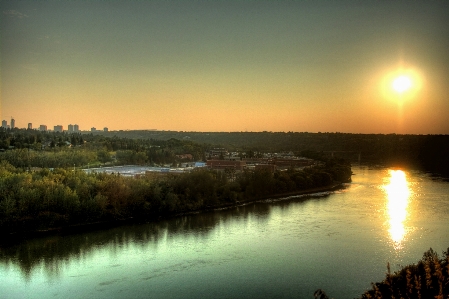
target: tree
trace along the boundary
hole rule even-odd
[[[111,162],[112,160],[112,158],[109,152],[105,150],[101,150],[97,152],[97,157],[100,162],[103,163]]]

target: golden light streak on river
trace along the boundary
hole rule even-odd
[[[408,213],[407,210],[411,193],[407,180],[406,175],[402,170],[389,170],[389,184],[383,186],[387,196],[387,208],[389,227],[389,233],[392,241],[396,250],[403,248],[401,244],[407,232],[404,223],[407,218]]]

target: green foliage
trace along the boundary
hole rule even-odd
[[[112,162],[112,157],[110,153],[107,151],[105,150],[101,150],[97,152],[97,159],[102,163]]]
[[[48,168],[67,167],[72,167],[75,165],[79,166],[86,165],[97,160],[97,156],[95,152],[84,149],[57,149],[50,151],[35,151],[27,149],[16,149],[14,150],[10,150],[0,154],[0,159],[7,161],[16,167],[24,168],[33,167],[44,167]]]
[[[253,172],[245,171],[232,177],[230,182],[227,173],[205,169],[200,169],[186,174],[155,178],[148,176],[137,178],[124,177],[116,174],[95,173],[89,174],[79,170],[57,168],[52,171],[45,169],[30,172],[19,169],[2,160],[0,164],[0,232],[4,233],[42,229],[93,222],[126,219],[133,217],[147,220],[156,217],[235,203],[240,200],[264,198],[268,196],[329,185],[333,180],[330,174],[320,167],[303,171],[292,170],[273,173],[263,170]]]
[[[334,180],[342,182],[350,182],[351,180],[352,173],[351,169],[350,165],[351,166],[349,162],[343,159],[334,158],[332,159],[327,159],[325,163],[324,171],[328,173]]]
[[[3,157],[16,167],[69,167],[85,165],[99,161],[103,163],[111,162],[103,152],[97,158],[97,151],[105,151],[111,154],[116,151],[131,151],[135,153],[117,162],[121,164],[173,164],[181,162],[175,155],[191,154],[194,161],[205,160],[206,149],[217,146],[225,147],[229,150],[238,150],[246,152],[250,156],[266,152],[292,151],[317,160],[326,161],[331,155],[355,162],[417,168],[449,176],[449,156],[446,154],[449,148],[449,135],[420,135],[374,134],[322,133],[294,132],[210,132],[144,131],[124,131],[89,133],[43,132],[34,130],[0,128],[0,148],[12,153]],[[47,155],[41,155],[42,152],[56,153],[61,151],[65,152],[79,149],[94,151],[95,155],[83,155],[84,159],[78,162],[68,161],[69,157],[58,156],[56,160]],[[71,142],[71,148],[67,148],[66,142]],[[11,145],[15,150],[8,150]]]
[[[188,141],[173,139],[165,140],[119,138],[115,136],[111,137],[106,137],[99,134],[87,134],[59,132],[42,132],[34,130],[14,129],[8,129],[0,128],[0,149],[5,151],[0,153],[0,159],[5,160],[16,167],[23,168],[36,167],[55,168],[81,167],[85,167],[89,164],[107,163],[116,162],[120,164],[164,164],[177,165],[181,160],[175,155],[191,154],[194,161],[203,160],[205,151],[207,146]],[[115,162],[113,152],[116,152],[115,157]]]
[[[416,264],[406,266],[392,275],[388,264],[387,269],[386,279],[379,283],[372,284],[372,289],[365,292],[361,298],[365,299],[372,298],[408,298],[412,299],[425,298],[431,298],[444,299],[449,297],[449,249],[443,253],[443,258],[439,258],[438,254],[430,248],[427,252],[425,252],[422,259]]]
[[[304,150],[300,152],[300,156],[316,160],[321,161],[325,161],[326,159],[326,157],[323,152],[319,152],[312,150]]]
[[[332,155],[354,162],[360,161],[365,164],[381,164],[391,166],[413,167],[439,173],[445,175],[449,175],[449,156],[447,152],[449,148],[449,135],[411,135],[389,134],[361,134],[339,133],[277,132],[194,132],[172,131],[151,131],[137,130],[135,131],[127,131],[100,133],[106,136],[115,136],[123,138],[142,139],[151,139],[153,143],[160,142],[164,144],[167,140],[175,138],[179,140],[187,137],[192,141],[202,144],[211,144],[218,147],[224,147],[230,150],[253,151],[258,150],[264,152],[292,151],[317,160],[322,160]],[[202,159],[200,155],[194,155],[196,160]]]
[[[119,164],[136,164],[141,165],[148,161],[148,158],[145,152],[138,152],[131,150],[120,150],[116,152],[116,158]]]

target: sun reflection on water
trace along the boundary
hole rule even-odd
[[[396,250],[403,248],[401,244],[407,232],[404,223],[407,217],[407,209],[411,192],[407,180],[405,173],[401,170],[389,170],[390,177],[389,180],[389,184],[383,186],[387,196],[387,209],[389,220],[389,233],[392,241]]]

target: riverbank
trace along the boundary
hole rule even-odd
[[[285,198],[285,199],[297,196],[306,195],[311,195],[317,193],[330,192],[346,188],[343,183],[336,183],[326,186],[306,189],[301,191],[289,192],[274,194],[270,196],[264,196],[257,198],[253,198],[239,201],[235,203],[223,204],[212,206],[190,211],[167,216],[168,217],[162,217],[158,219],[177,217],[205,212],[210,212],[219,210],[228,209],[249,204],[259,202],[270,199],[280,199]],[[305,196],[303,200],[307,200]]]
[[[6,165],[1,168],[0,187],[3,187],[0,194],[0,236],[31,236],[44,234],[87,230],[136,222],[144,222],[191,213],[227,208],[237,205],[269,198],[285,197],[329,190],[336,187],[341,182],[350,182],[352,173],[350,164],[341,160],[330,160],[315,167],[299,170],[277,171],[273,173],[265,170],[244,171],[232,180],[223,172],[206,169],[202,169],[181,175],[171,175],[161,178],[150,176],[144,176],[137,179],[114,174],[76,172],[65,169],[45,170],[31,173]]]
[[[269,199],[276,199],[287,198],[304,195],[310,195],[316,193],[336,191],[345,187],[343,183],[338,182],[327,186],[305,189],[307,190],[300,190],[291,192],[287,192],[270,195],[244,200],[234,204],[225,204],[214,206],[210,208],[200,209],[204,211],[209,211],[226,208],[230,208],[251,203],[262,201]]]
[[[306,189],[293,192],[287,192],[281,193],[238,201],[234,203],[220,204],[184,212],[165,215],[160,215],[156,217],[144,219],[132,217],[124,219],[86,223],[58,227],[42,230],[38,230],[22,232],[16,232],[5,234],[0,234],[0,245],[7,245],[28,239],[48,236],[53,235],[67,235],[107,229],[127,225],[145,223],[158,221],[166,219],[184,216],[194,214],[210,212],[218,210],[228,209],[270,199],[278,199],[304,195],[310,195],[322,192],[331,192],[345,188],[344,184],[338,182],[327,186]],[[305,196],[303,200],[308,199]]]
[[[52,235],[48,237],[29,239],[14,245],[1,247],[0,275],[3,295],[9,297],[30,297],[34,294],[41,297],[70,297],[74,289],[83,290],[84,297],[104,298],[149,296],[161,298],[206,298],[213,297],[242,298],[312,298],[314,290],[321,288],[332,298],[360,298],[365,291],[374,288],[371,284],[385,280],[386,264],[390,262],[392,274],[400,269],[400,265],[410,265],[419,261],[430,246],[441,256],[441,252],[447,250],[449,194],[449,184],[433,180],[428,174],[412,171],[404,171],[410,193],[408,204],[400,209],[407,213],[407,220],[403,224],[405,234],[400,246],[392,240],[390,216],[387,209],[390,199],[384,188],[392,178],[388,169],[370,169],[363,167],[353,167],[352,184],[344,184],[345,189],[332,192],[322,192],[277,199],[267,199],[233,208],[165,219],[149,223],[124,225],[118,227],[68,235]]]

